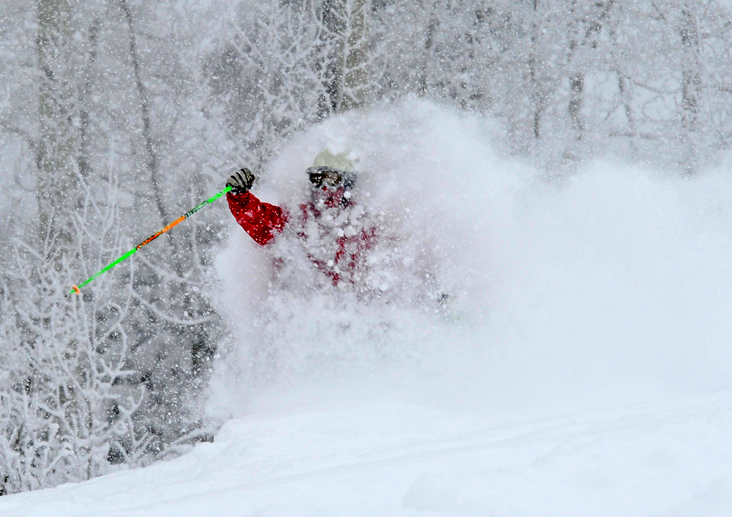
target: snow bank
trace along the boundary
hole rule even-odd
[[[331,119],[293,142],[270,166],[256,190],[263,200],[294,206],[306,196],[305,169],[321,149],[350,153],[360,171],[357,199],[374,214],[382,215],[384,227],[405,236],[399,253],[412,257],[427,252],[441,289],[450,295],[450,314],[436,314],[406,306],[383,308],[353,306],[337,308],[291,297],[286,318],[274,322],[266,312],[271,259],[232,222],[231,244],[217,260],[222,282],[218,305],[231,321],[237,335],[219,362],[211,408],[220,417],[244,414],[257,393],[273,388],[302,392],[319,379],[341,379],[341,388],[359,378],[362,387],[387,385],[433,404],[491,409],[591,407],[671,394],[730,389],[732,282],[729,259],[732,255],[732,180],[720,171],[685,181],[617,163],[591,163],[562,183],[548,181],[541,173],[497,154],[489,144],[495,132],[489,123],[423,102],[413,101]]]
[[[290,411],[277,415],[252,414],[245,419],[227,422],[212,444],[199,444],[191,454],[146,468],[112,474],[83,483],[64,485],[51,489],[0,497],[0,513],[5,517],[64,517],[68,516],[131,517],[184,517],[261,515],[269,517],[376,516],[390,517],[445,516],[545,517],[549,516],[638,517],[658,516],[693,517],[729,516],[732,508],[732,444],[728,438],[732,417],[732,400],[728,394],[637,406],[559,418],[509,423],[505,420],[456,414],[392,401],[363,399],[306,411]]]

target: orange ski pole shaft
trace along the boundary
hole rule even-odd
[[[190,210],[182,216],[175,220],[153,235],[149,237],[129,251],[96,273],[83,282],[72,287],[67,296],[75,293],[80,296],[81,292],[80,289],[128,258],[140,249],[171,229],[195,213],[208,204],[212,203],[232,189],[227,185],[224,189],[205,201]]]

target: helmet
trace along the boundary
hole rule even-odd
[[[329,167],[345,171],[352,171],[354,168],[354,164],[348,157],[346,153],[333,154],[327,150],[322,150],[316,157],[312,166],[319,167]]]
[[[348,191],[355,186],[356,179],[356,175],[352,170],[354,166],[352,161],[347,157],[346,153],[332,154],[328,150],[324,150],[316,156],[313,166],[307,169],[310,181],[314,188],[327,188],[332,189],[343,188]]]

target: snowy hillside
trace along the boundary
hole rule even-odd
[[[488,123],[425,103],[413,102],[330,119],[286,148],[254,188],[263,200],[295,207],[305,194],[303,172],[321,148],[350,153],[361,173],[355,196],[397,244],[374,259],[375,268],[383,264],[383,299],[333,304],[329,294],[272,289],[271,257],[230,220],[231,240],[218,259],[217,307],[234,330],[232,340],[218,354],[209,403],[209,416],[225,423],[213,444],[201,444],[186,456],[141,470],[119,472],[81,484],[0,498],[0,516],[123,515],[288,515],[698,516],[729,515],[732,510],[732,378],[729,373],[732,362],[732,179],[723,170],[684,180],[618,163],[590,163],[560,182],[496,154],[487,143],[498,132]],[[449,308],[432,305],[411,282],[416,267],[432,290],[449,294]]]
[[[498,415],[480,417],[401,402],[384,396],[372,398],[343,398],[315,404],[304,400],[270,401],[278,407],[227,423],[212,444],[203,444],[184,457],[145,469],[109,475],[89,482],[1,498],[0,509],[4,517],[137,516],[377,516],[475,515],[503,517],[528,516],[723,516],[732,512],[732,446],[728,437],[732,421],[732,398],[730,394],[656,403],[548,419],[517,420]]]

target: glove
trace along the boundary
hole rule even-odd
[[[254,183],[255,177],[248,168],[243,168],[230,176],[225,184],[231,187],[233,192],[242,194],[248,192]]]

